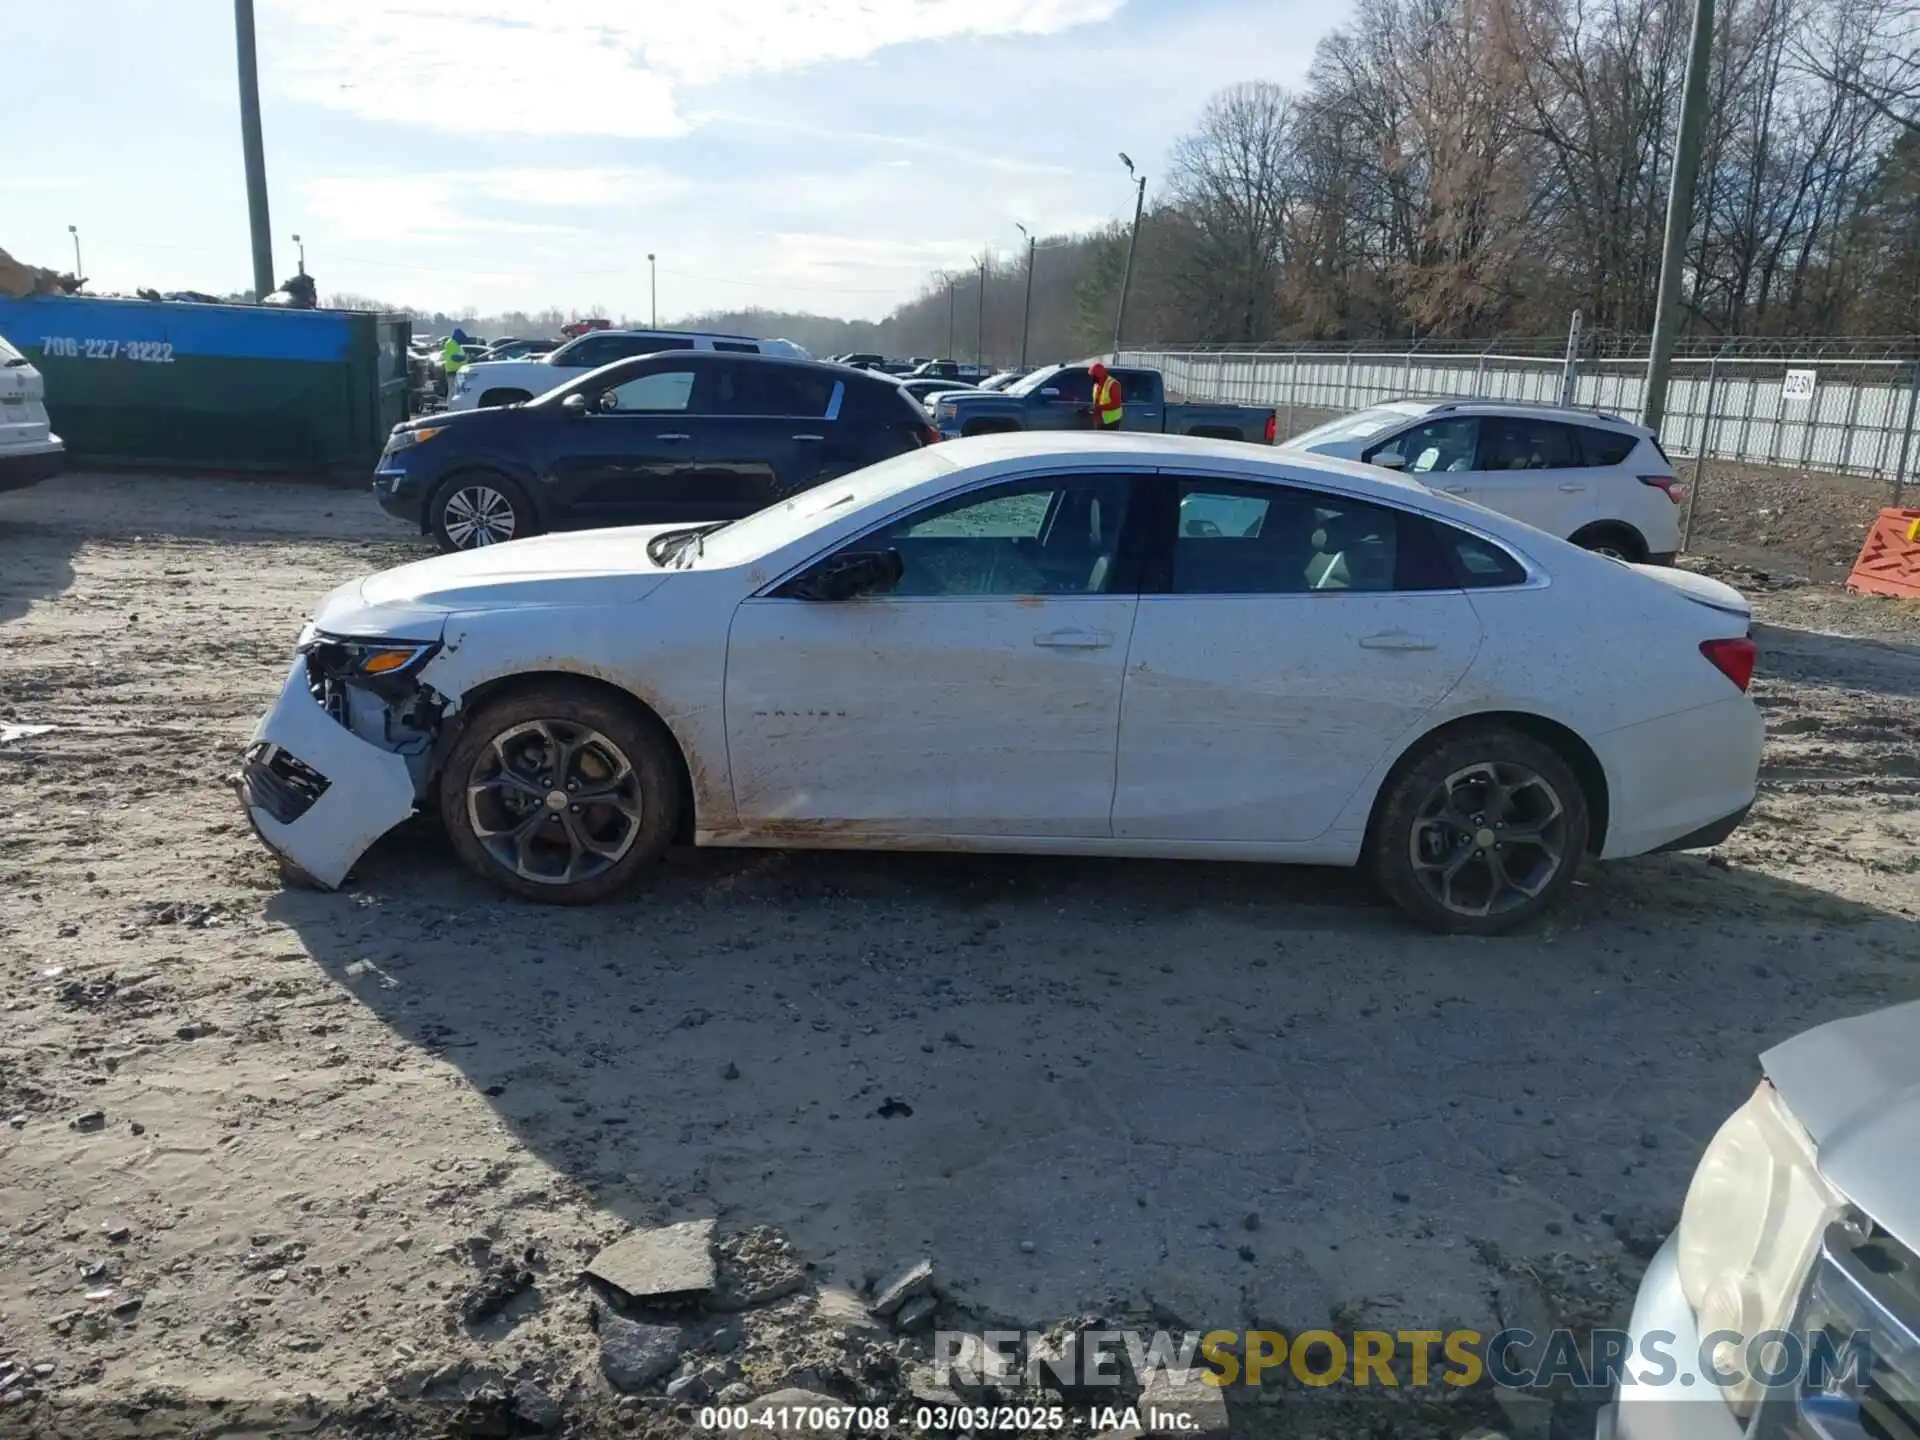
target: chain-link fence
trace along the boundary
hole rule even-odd
[[[1746,346],[1730,343],[1707,353],[1684,354],[1673,361],[1661,441],[1671,455],[1883,478],[1896,506],[1920,463],[1915,410],[1920,407],[1920,359],[1800,353],[1781,345]],[[1318,349],[1236,351],[1168,348],[1126,351],[1118,363],[1159,367],[1170,393],[1188,399],[1273,406],[1280,413],[1280,434],[1291,435],[1329,415],[1400,398],[1483,398],[1570,405],[1637,419],[1644,399],[1645,359],[1630,355],[1556,357],[1540,354],[1413,349],[1398,353]]]

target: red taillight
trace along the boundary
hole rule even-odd
[[[1637,477],[1642,484],[1661,490],[1673,504],[1680,505],[1686,498],[1686,489],[1674,477],[1665,475],[1642,475]]]
[[[1270,413],[1266,420],[1264,430],[1265,443],[1274,444],[1277,437],[1277,413]]]
[[[1749,687],[1757,660],[1757,644],[1749,637],[1705,640],[1698,646],[1702,654],[1744,693]]]

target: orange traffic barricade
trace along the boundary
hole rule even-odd
[[[1855,592],[1920,599],[1920,510],[1883,508],[1872,526],[1847,582],[1848,589]]]

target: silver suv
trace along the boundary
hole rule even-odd
[[[1607,412],[1503,401],[1469,400],[1398,400],[1342,417],[1285,442],[1287,448],[1364,461],[1411,475],[1433,488],[1468,499],[1587,548],[1632,562],[1670,563],[1679,545],[1681,508],[1686,496],[1654,431]]]

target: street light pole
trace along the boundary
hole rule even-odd
[[[304,255],[304,245],[301,236],[297,233],[290,236],[299,249],[298,260],[298,273],[305,276]]]
[[[1027,239],[1027,253],[1026,277],[1019,364],[1024,371],[1028,361],[1031,302],[1034,269],[1035,239],[1023,224],[1016,222],[1016,226]]]
[[[242,136],[250,226],[253,276],[256,300],[263,300],[275,290],[259,93],[253,0],[234,0]]]
[[[955,281],[953,275],[949,274],[945,277],[949,302],[949,323],[945,356],[950,359],[954,352],[955,336]]]
[[[1642,424],[1657,431],[1664,417],[1669,368],[1679,323],[1681,275],[1704,136],[1714,18],[1714,0],[1695,0],[1690,46],[1665,224],[1663,250],[1641,416]]]
[[[649,252],[647,258],[649,262],[650,278],[650,292],[651,324],[653,328],[658,328],[657,289],[657,279],[656,256],[654,252]]]
[[[1115,321],[1113,347],[1116,354],[1119,350],[1131,276],[1143,210],[1146,177],[1135,172],[1134,163],[1122,151],[1119,156],[1136,183],[1136,208],[1129,240]]]
[[[986,289],[987,269],[990,253],[983,254],[978,261],[979,277],[979,287],[977,315],[975,365],[983,364],[984,350],[984,304]]]
[[[76,280],[84,278],[84,271],[82,266],[80,242],[76,225],[69,224],[68,228],[73,240],[75,255],[75,276]]]

